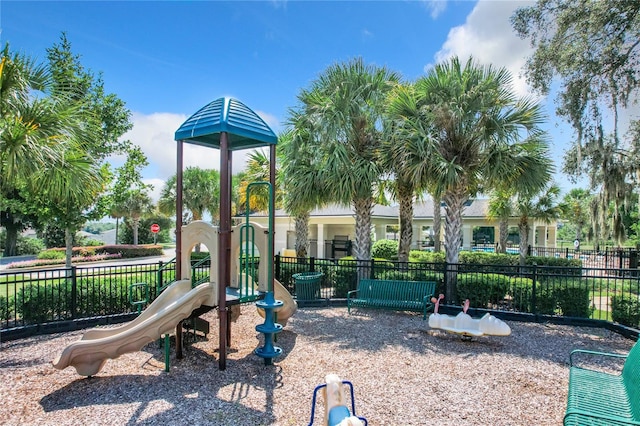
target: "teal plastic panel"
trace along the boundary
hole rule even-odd
[[[277,137],[270,127],[252,110],[241,102],[233,98],[225,97],[214,100],[203,107],[185,121],[175,133],[175,140],[180,140],[184,142],[209,147],[220,148],[220,135],[225,131],[228,135],[229,150],[238,150],[249,149],[269,145],[277,144]]]

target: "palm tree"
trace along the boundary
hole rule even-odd
[[[101,218],[103,214],[102,204],[103,200],[101,196],[109,179],[105,167],[99,167],[85,152],[74,151],[65,154],[64,166],[48,168],[42,171],[36,179],[50,182],[50,186],[57,185],[61,186],[62,195],[57,191],[47,190],[47,196],[40,198],[42,207],[49,211],[49,220],[53,220],[65,229],[65,241],[66,267],[72,267],[73,239],[76,232],[80,230],[87,220],[95,220]]]
[[[67,201],[67,197],[74,198],[74,202],[85,198],[86,190],[85,179],[90,180],[96,172],[86,164],[92,160],[83,153],[82,147],[96,135],[92,133],[96,128],[90,115],[81,113],[82,105],[72,102],[70,94],[64,92],[64,87],[55,86],[48,66],[36,64],[32,59],[20,54],[11,54],[6,44],[0,59],[0,177],[0,199],[20,201],[25,195],[39,200],[45,192],[50,200]],[[25,224],[20,218],[26,216],[24,208],[15,209],[18,203],[4,202],[2,208],[2,224],[7,229],[7,241],[4,254],[9,256],[15,253],[15,243],[17,234]],[[65,173],[74,178],[66,178]],[[40,97],[33,94],[40,93]]]
[[[506,248],[508,237],[508,222],[514,211],[513,201],[512,199],[514,195],[513,190],[503,190],[497,189],[492,191],[489,202],[487,218],[492,219],[497,219],[499,222],[499,235],[496,250],[497,253],[506,253]]]
[[[205,213],[209,212],[214,222],[219,213],[219,186],[220,180],[218,171],[213,169],[201,169],[197,167],[189,167],[185,169],[183,176],[183,204],[184,208],[187,212],[186,217],[183,211],[184,223],[197,220],[202,220]],[[176,197],[176,177],[174,174],[165,184],[162,190],[158,205],[160,212],[169,215],[175,215]]]
[[[465,203],[479,192],[515,182],[530,169],[542,169],[548,171],[531,177],[527,184],[536,189],[549,179],[551,167],[542,168],[541,164],[551,164],[539,126],[543,120],[541,109],[536,103],[528,99],[519,99],[512,93],[510,72],[503,68],[497,70],[490,66],[480,66],[470,58],[463,66],[457,58],[452,58],[449,62],[437,65],[427,75],[416,82],[417,102],[413,109],[410,123],[417,135],[408,155],[409,170],[413,169],[415,173],[427,170],[425,174],[430,176],[432,183],[442,194],[446,214],[445,233],[446,263],[457,265],[461,238],[462,214]],[[447,300],[455,301],[456,275],[448,274],[446,286]]]
[[[246,168],[243,175],[243,179],[239,182],[238,195],[238,201],[242,210],[247,204],[247,189],[251,183],[262,182],[269,182],[270,176],[270,161],[266,153],[262,150],[255,150],[249,154]],[[257,211],[264,212],[268,210],[269,206],[269,192],[266,186],[261,185],[252,187],[249,199],[249,210],[254,212]],[[281,187],[282,173],[276,173],[276,188],[274,188],[274,192],[276,208],[281,205],[282,194]],[[282,141],[279,137],[278,146],[282,146]]]
[[[374,203],[374,192],[381,175],[378,157],[382,139],[381,125],[387,94],[400,78],[397,74],[383,67],[367,66],[361,58],[330,66],[312,83],[310,88],[301,92],[298,97],[307,116],[318,136],[313,138],[313,142],[322,141],[316,148],[322,157],[322,167],[319,171],[321,180],[327,193],[325,199],[345,205],[351,204],[355,212],[355,234],[354,253],[357,260],[366,260],[370,258],[371,248],[371,213]]]
[[[295,235],[296,235],[295,244],[296,257],[301,258],[307,257],[309,244],[309,220],[311,211],[315,208],[324,204],[322,196],[328,192],[323,189],[321,180],[319,151],[315,149],[317,142],[312,139],[319,134],[313,131],[312,124],[300,109],[290,109],[288,121],[290,129],[279,137],[282,156],[282,178],[284,193],[284,206],[286,211],[294,217]]]
[[[115,240],[117,245],[119,233],[119,220],[124,217],[126,212],[121,211],[122,203],[122,197],[126,195],[129,190],[135,189],[144,190],[153,190],[153,185],[145,184],[142,177],[142,169],[150,164],[139,146],[133,145],[127,149],[127,158],[124,164],[115,170],[116,176],[110,191],[109,200],[107,211],[109,216],[116,219],[115,236]]]
[[[438,189],[436,187],[429,192],[433,201],[433,228],[434,248],[434,252],[441,252],[441,239],[442,217],[441,208],[442,210],[442,196]]]
[[[121,205],[122,211],[126,212],[125,217],[131,220],[132,231],[133,235],[133,244],[138,246],[138,232],[140,221],[142,217],[149,214],[155,209],[152,200],[144,189],[128,190],[123,198],[122,207]]]
[[[5,187],[14,185],[20,180],[31,182],[34,175],[44,168],[64,164],[64,158],[69,151],[82,146],[94,137],[95,123],[92,116],[82,113],[82,105],[72,101],[71,93],[64,92],[64,87],[55,86],[49,67],[38,63],[20,53],[10,54],[8,43],[1,53],[0,68],[0,174],[3,178],[0,183]],[[67,191],[68,188],[55,187],[56,190]],[[34,96],[34,92],[41,92],[42,96]]]
[[[530,230],[530,221],[534,218],[549,223],[559,217],[561,209],[557,199],[560,193],[560,188],[556,185],[550,185],[537,194],[528,193],[518,194],[517,198],[514,204],[514,213],[519,217],[518,221],[518,225],[520,241],[519,246],[520,264],[524,265],[526,256]]]
[[[530,198],[538,194],[548,186],[548,182],[543,180],[540,176],[550,177],[553,167],[548,156],[545,145],[534,139],[529,143],[514,146],[514,160],[520,160],[515,162],[514,166],[524,164],[521,175],[512,180],[497,183],[491,192],[489,205],[488,218],[499,219],[499,232],[498,245],[496,249],[497,253],[506,253],[506,247],[508,236],[508,226],[509,218],[515,213],[514,198],[522,199]]]
[[[589,205],[592,195],[589,190],[578,188],[572,188],[563,198],[560,208],[563,216],[576,226],[576,231],[575,238],[580,242],[583,238],[583,232],[589,221]]]
[[[381,156],[383,168],[389,171],[392,175],[391,182],[388,188],[399,204],[400,238],[398,244],[398,261],[403,262],[408,262],[413,234],[413,207],[416,197],[428,184],[428,176],[424,173],[427,169],[411,170],[407,156],[412,142],[410,138],[415,138],[415,134],[408,124],[408,118],[415,107],[416,101],[416,93],[413,86],[399,84],[391,91],[388,101],[386,133]]]
[[[109,217],[116,219],[115,232],[115,244],[118,244],[119,236],[119,223],[120,219],[124,217],[125,212],[123,211],[121,206],[115,203],[111,203],[108,209],[108,213]]]

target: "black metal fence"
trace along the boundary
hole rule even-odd
[[[580,259],[585,267],[607,269],[637,269],[639,257],[638,255],[639,251],[635,248],[607,247],[600,249],[583,249],[548,247],[536,247],[528,246],[526,253],[529,256],[550,257],[568,259]],[[495,252],[496,248],[496,244],[478,244],[471,247],[471,251],[491,252]],[[515,245],[509,245],[506,247],[507,253],[517,255],[519,252],[519,246]]]
[[[321,259],[301,259],[276,256],[276,276],[292,295],[296,293],[296,281],[292,274],[303,272],[322,272],[320,297],[316,304],[328,303],[333,300],[345,298],[349,291],[357,289],[358,278],[363,276],[380,279],[433,281],[437,283],[438,293],[445,293],[446,284],[450,282],[456,291],[454,304],[460,304],[467,298],[473,308],[503,313],[521,313],[548,317],[559,316],[589,320],[615,322],[635,328],[640,326],[640,273],[639,269],[597,268],[566,266],[537,266],[424,263],[407,263],[374,260],[368,261]]]
[[[151,301],[170,283],[175,280],[175,261],[167,263],[160,262],[130,265],[67,267],[36,270],[12,270],[0,272],[0,328],[3,338],[6,330],[27,328],[26,335],[48,330],[56,331],[59,327],[55,323],[66,323],[72,321],[94,319],[96,323],[115,322],[126,320]],[[192,263],[192,278],[194,283],[208,276],[210,261],[207,259]]]
[[[595,321],[615,322],[637,329],[640,324],[640,273],[639,269],[547,266],[535,266],[428,263],[407,263],[374,260],[368,261],[284,257],[279,255],[274,258],[275,276],[295,298],[297,292],[294,274],[304,272],[321,272],[319,297],[315,300],[304,300],[300,305],[343,304],[348,292],[356,289],[359,277],[382,279],[436,281],[439,293],[444,293],[448,282],[456,291],[454,306],[469,298],[473,309],[505,314],[516,313],[533,315],[537,317],[567,317]],[[142,299],[148,294],[149,302],[169,283],[175,279],[175,262],[166,263],[158,262],[139,265],[61,268],[33,271],[3,271],[0,275],[0,335],[3,339],[20,337],[24,335],[54,331],[88,325],[92,323],[119,322],[133,317]],[[193,283],[207,280],[210,264],[208,260],[192,263]]]

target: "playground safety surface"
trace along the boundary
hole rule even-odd
[[[482,337],[464,342],[459,336],[431,329],[419,314],[360,309],[348,316],[346,308],[299,309],[277,337],[284,354],[267,367],[252,351],[262,344],[254,327],[263,321],[252,305],[246,305],[232,329],[231,347],[227,355],[227,369],[219,372],[217,360],[217,315],[212,312],[203,317],[211,322],[211,334],[194,342],[186,342],[183,360],[177,360],[172,352],[171,372],[165,373],[163,349],[155,342],[140,350],[109,361],[98,375],[88,379],[78,375],[74,369],[56,370],[50,363],[68,344],[80,338],[83,331],[31,338],[1,343],[0,358],[0,418],[4,425],[280,425],[308,425],[313,387],[324,382],[325,374],[334,373],[354,384],[357,414],[366,417],[371,425],[561,425],[566,403],[569,352],[576,348],[626,353],[634,342],[605,329],[543,324],[508,322],[513,332],[507,337]],[[323,413],[320,405],[315,412]]]

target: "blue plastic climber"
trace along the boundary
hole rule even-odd
[[[266,278],[269,291],[266,292],[264,300],[256,302],[256,306],[264,310],[265,314],[265,320],[263,324],[259,324],[255,328],[258,332],[264,334],[264,346],[256,348],[254,353],[258,356],[264,359],[265,365],[271,365],[274,358],[282,354],[282,348],[273,345],[275,335],[282,331],[282,325],[275,322],[275,309],[279,308],[283,306],[283,302],[279,300],[275,300],[273,285],[274,276],[273,271],[273,264],[270,262],[267,272],[267,277],[260,277],[260,279]],[[268,182],[255,182],[248,185],[246,192],[247,192],[246,224],[249,225],[249,208],[248,203],[250,190],[255,186],[262,185],[267,187],[271,206],[273,201],[273,186]],[[265,257],[267,259],[273,259],[273,230],[270,223],[268,233],[269,237],[268,252]],[[248,260],[244,264],[249,265]]]
[[[265,320],[263,324],[260,324],[255,327],[257,332],[264,334],[264,346],[255,349],[255,354],[264,359],[265,365],[272,365],[272,359],[282,354],[282,348],[273,345],[274,335],[282,331],[282,325],[275,322],[275,314],[274,310],[282,306],[284,302],[277,300],[275,300],[273,291],[266,293],[265,300],[256,302],[256,307],[264,309],[265,315]]]

